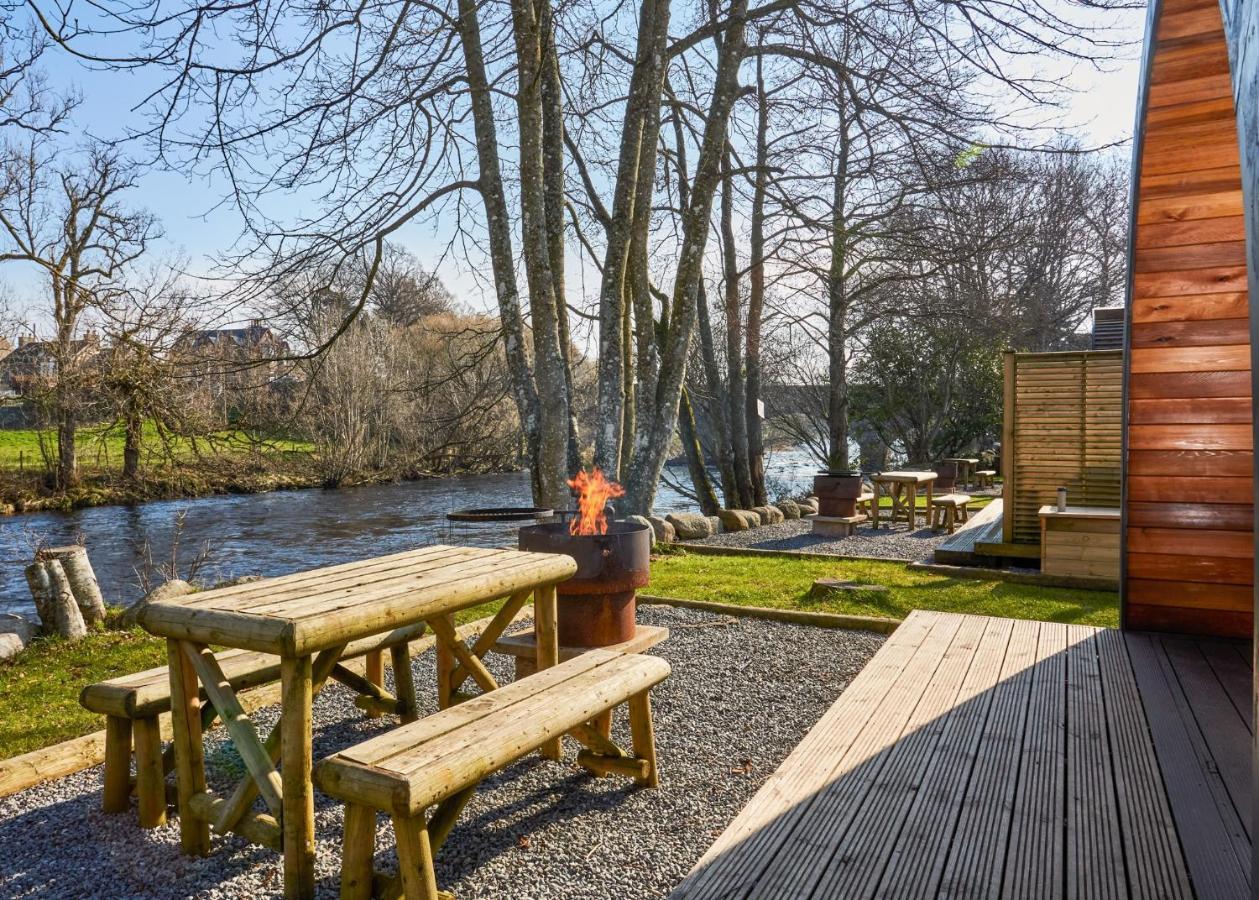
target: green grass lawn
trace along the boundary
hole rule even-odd
[[[90,467],[119,467],[122,463],[124,433],[119,426],[82,427],[77,433],[77,447],[81,464]],[[38,431],[34,429],[0,430],[0,469],[38,469],[44,466]],[[257,447],[242,430],[217,432],[201,443],[203,453],[211,453],[211,447],[233,453],[243,452]],[[275,452],[311,452],[312,446],[307,442],[279,439],[265,442],[264,449]],[[165,447],[154,425],[146,422],[144,434],[146,451],[157,456],[165,453]],[[193,457],[192,442],[185,438],[172,438],[172,455],[177,459]],[[55,438],[46,431],[45,436],[50,453],[54,452]]]
[[[138,629],[97,631],[74,643],[55,638],[39,639],[11,661],[0,663],[0,760],[105,728],[104,717],[86,710],[77,703],[81,689],[89,684],[166,664],[166,642]],[[494,614],[500,603],[489,603],[456,614],[459,624]]]
[[[969,510],[974,511],[980,509],[990,504],[997,497],[987,496],[977,496],[971,495],[972,499],[969,505]],[[892,498],[885,496],[880,496],[879,501],[879,505],[880,509],[891,508],[892,504]],[[916,509],[926,509],[926,499],[925,495],[918,495],[916,499]]]
[[[901,618],[914,609],[966,613],[1114,627],[1118,626],[1118,595],[1114,593],[944,577],[930,573],[913,571],[901,564],[871,561],[821,560],[750,556],[711,556],[687,553],[671,553],[654,558],[650,585],[643,592],[668,597],[743,605]],[[813,582],[824,577],[887,586],[887,594],[864,594],[858,599],[816,601],[806,596]]]

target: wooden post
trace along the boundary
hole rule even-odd
[[[380,649],[367,652],[365,660],[365,676],[367,680],[378,687],[384,688],[384,666],[383,653]],[[370,718],[379,718],[383,713],[377,709],[369,709],[366,714]]]
[[[157,716],[134,720],[134,737],[137,778],[136,790],[139,808],[139,822],[142,828],[156,828],[166,823],[166,803],[165,776],[159,722]]]
[[[311,778],[312,758],[312,661],[310,656],[281,658],[281,766],[283,805],[284,893],[289,900],[313,897],[315,892],[314,802]]]
[[[436,673],[437,683],[437,697],[439,709],[447,709],[451,704],[454,691],[454,673],[458,667],[458,662],[454,655],[453,650],[436,635],[435,650]]]
[[[396,694],[400,719],[404,724],[416,721],[418,717],[418,709],[414,683],[414,676],[411,666],[409,646],[406,642],[390,647],[391,661],[394,672]],[[441,642],[437,641],[436,645],[439,663],[441,658],[440,654]],[[439,664],[438,671],[439,688],[442,681],[441,668]],[[449,686],[449,678],[447,674],[446,683]]]
[[[179,642],[174,639],[167,639],[168,663],[171,682],[172,734],[175,753],[182,851],[189,855],[206,855],[209,850],[209,824],[197,817],[192,808],[192,797],[206,791],[206,781],[201,729],[201,714],[198,685],[195,673]]]
[[[340,893],[341,900],[370,900],[372,893],[376,824],[376,810],[370,806],[347,802],[345,810],[344,833]]]
[[[559,664],[559,652],[557,622],[557,593],[555,584],[537,588],[534,593],[534,609],[537,671],[541,671]],[[556,736],[541,747],[542,754],[549,759],[558,760],[562,757],[562,739]]]
[[[129,807],[131,789],[130,784],[130,767],[132,736],[131,720],[123,717],[115,716],[106,716],[106,727],[104,779],[102,810],[106,813],[125,812]]]
[[[1016,361],[1014,352],[1006,350],[1003,354],[1003,419],[1001,457],[1001,474],[1003,478],[1003,521],[1002,526],[1004,543],[1012,543],[1014,538],[1015,517],[1014,512],[1015,423],[1016,409]]]
[[[635,756],[648,762],[649,766],[647,778],[643,783],[652,788],[659,786],[659,779],[653,725],[651,716],[649,691],[643,691],[629,699],[629,714],[632,738],[632,744]]]

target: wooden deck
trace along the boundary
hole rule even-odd
[[[1050,623],[916,612],[906,620],[672,894],[676,898],[1061,898],[1237,898],[1249,895],[1249,768],[1251,723],[1249,648],[1245,645]]]
[[[977,555],[976,542],[1000,542],[1002,538],[1003,502],[1002,498],[997,498],[981,509],[972,514],[967,522],[960,527],[937,546],[934,552],[934,557],[937,562],[951,564],[974,564]]]

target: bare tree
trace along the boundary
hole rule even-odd
[[[46,312],[52,322],[53,336],[47,343],[48,372],[46,398],[54,416],[57,438],[56,484],[63,489],[74,485],[78,478],[76,435],[82,408],[96,379],[100,337],[85,333],[86,320],[101,296],[145,250],[158,231],[152,216],[127,205],[125,195],[135,184],[137,170],[113,151],[98,147],[89,148],[80,160],[57,162],[48,146],[37,137],[20,150],[11,150],[5,162],[0,210],[0,233],[4,240],[0,261],[30,263],[42,269],[48,288]]]

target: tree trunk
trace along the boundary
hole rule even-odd
[[[530,365],[516,276],[514,248],[505,190],[503,186],[492,100],[485,68],[476,0],[458,0],[460,37],[464,53],[480,173],[478,180],[486,215],[490,255],[509,377],[525,443],[531,474],[534,503],[543,504],[540,458],[541,415],[537,388]]]
[[[634,389],[627,378],[633,364],[625,359],[630,353],[631,332],[628,327],[627,274],[646,123],[659,109],[660,81],[655,72],[662,65],[663,55],[657,49],[660,40],[659,5],[667,6],[667,0],[643,0],[639,16],[640,26],[634,66],[631,77],[619,152],[615,187],[607,237],[599,299],[598,422],[595,444],[595,461],[604,471],[624,477],[623,464],[624,429],[634,420],[626,414],[627,400]],[[640,328],[649,327],[653,319],[638,322]]]
[[[764,470],[764,448],[760,406],[761,394],[761,337],[765,292],[765,243],[764,234],[765,206],[768,176],[768,123],[769,111],[761,64],[764,57],[757,55],[757,93],[758,109],[756,151],[756,164],[751,211],[749,294],[746,327],[746,347],[745,362],[746,374],[745,397],[749,473],[755,505],[766,505],[768,501]]]
[[[64,407],[69,402],[62,400],[63,408],[59,410],[57,435],[58,441],[58,458],[57,479],[58,487],[64,490],[74,487],[78,481],[77,452],[76,442],[77,418],[72,410]]]
[[[43,563],[50,580],[54,622],[57,634],[69,640],[77,640],[87,635],[87,627],[61,564],[54,558]]]
[[[634,457],[627,482],[626,508],[632,513],[645,514],[651,509],[659,480],[676,427],[681,393],[696,318],[697,290],[702,276],[704,252],[709,233],[713,201],[720,179],[720,159],[726,143],[730,113],[738,95],[738,71],[745,53],[746,0],[732,0],[717,66],[717,73],[688,204],[682,216],[682,240],[671,299],[672,316],[661,359],[661,367],[651,422],[644,422],[636,435]]]
[[[572,345],[566,298],[565,265],[565,203],[563,97],[550,2],[539,0],[536,5],[540,31],[544,37],[541,92],[543,120],[543,159],[546,205],[546,224],[552,280],[555,287],[557,327],[564,372],[565,396],[568,413],[567,474],[573,475],[581,466],[578,426],[573,396],[572,374],[573,370]]]
[[[833,469],[844,470],[850,467],[848,444],[847,322],[848,306],[846,275],[848,238],[845,212],[846,186],[845,172],[846,156],[841,146],[837,171],[834,179],[831,233],[831,257],[828,278],[828,429],[829,435],[828,466]]]
[[[746,418],[746,396],[743,375],[743,361],[742,299],[740,293],[740,277],[733,221],[734,210],[732,165],[728,149],[722,165],[725,171],[721,187],[722,206],[720,225],[724,271],[724,301],[727,375],[724,396],[730,430],[728,440],[731,447],[735,484],[736,508],[745,509],[754,506],[748,455],[748,440]]]
[[[684,387],[680,399],[679,426],[681,439],[688,463],[688,469],[701,511],[707,516],[716,515],[721,507],[704,462],[702,447],[699,438],[689,393]]]
[[[80,611],[84,621],[90,628],[104,621],[106,610],[102,594],[86,549],[81,544],[44,549],[41,554],[46,560],[58,562]]]
[[[706,290],[701,282],[698,288],[696,304],[701,354],[708,397],[706,408],[715,445],[716,460],[723,496],[727,507],[736,508],[740,507],[727,414],[727,405],[723,398],[724,390],[717,359]]]
[[[131,408],[127,413],[124,424],[123,473],[124,479],[133,481],[138,480],[143,446],[143,420],[135,409]]]

